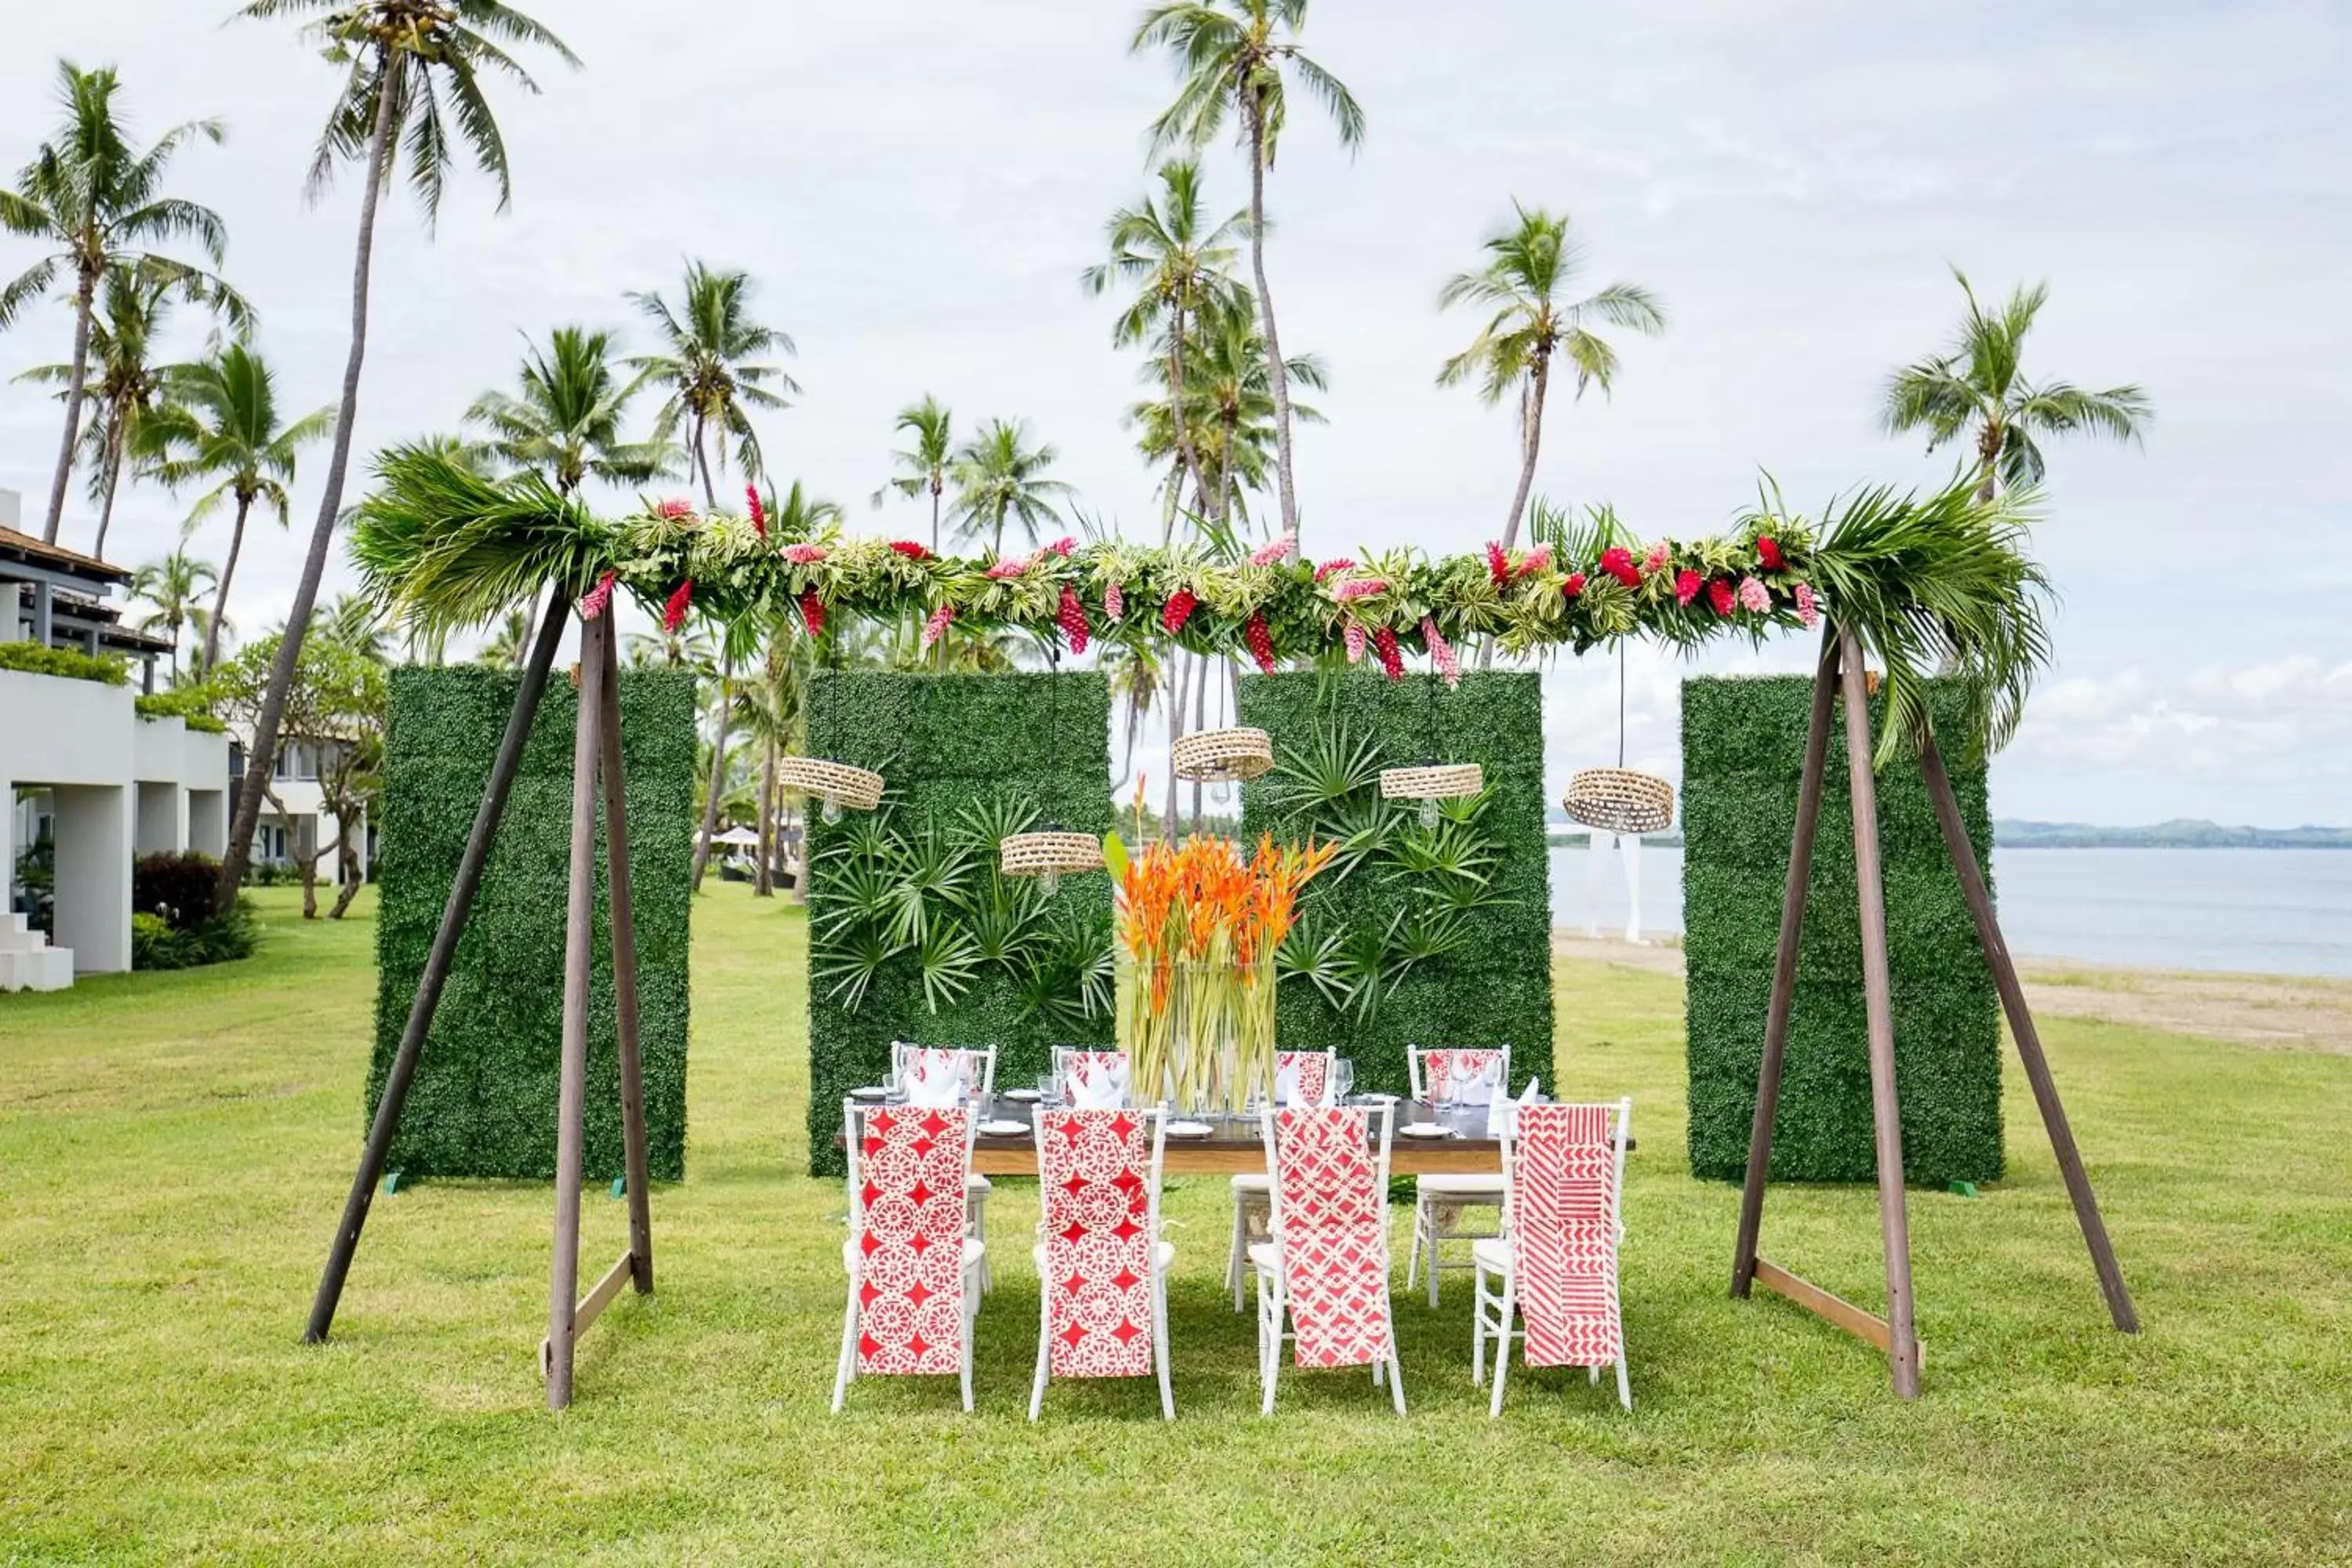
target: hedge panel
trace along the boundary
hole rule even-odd
[[[967,801],[991,796],[1026,799],[1070,830],[1100,834],[1111,829],[1108,682],[1097,672],[947,676],[868,671],[820,672],[810,699],[812,750],[877,770],[887,777],[887,805],[908,822],[951,822]],[[943,1046],[997,1045],[1001,1086],[1030,1084],[1049,1068],[1053,1045],[1109,1045],[1109,1019],[1097,1039],[1058,1038],[1021,1006],[1015,981],[998,965],[985,965],[971,988],[935,1013],[929,1009],[914,957],[901,954],[879,972],[855,1013],[836,1004],[814,976],[809,988],[811,1075],[809,1118],[812,1173],[838,1175],[845,1166],[836,1144],[843,1100],[851,1089],[883,1080],[894,1038]],[[1097,924],[1108,945],[1110,894],[1106,876],[1065,877],[1055,899]],[[823,905],[830,865],[824,856],[833,829],[811,814],[811,899]]]
[[[389,1165],[409,1176],[547,1178],[554,1173],[576,693],[567,681],[550,682],[413,1083]],[[394,670],[387,719],[381,843],[376,1037],[365,1100],[373,1116],[519,686],[519,673],[467,667]],[[696,782],[695,682],[684,671],[625,670],[621,680],[649,1169],[657,1179],[682,1179],[685,1152],[690,876]],[[601,801],[583,1165],[587,1180],[603,1183],[624,1173]]]
[[[1278,750],[1300,746],[1315,732],[1344,726],[1351,737],[1378,736],[1392,766],[1433,758],[1481,764],[1493,798],[1487,819],[1497,854],[1490,889],[1504,903],[1472,911],[1470,939],[1457,951],[1415,967],[1367,1024],[1334,1007],[1305,980],[1286,981],[1278,998],[1277,1038],[1286,1047],[1336,1047],[1353,1060],[1360,1089],[1403,1094],[1409,1087],[1406,1045],[1511,1045],[1516,1090],[1532,1074],[1552,1082],[1554,1024],[1540,677],[1533,673],[1475,671],[1450,692],[1433,675],[1394,683],[1366,668],[1339,674],[1306,672],[1246,677],[1239,683],[1239,722],[1269,731]],[[1319,894],[1343,925],[1387,921],[1401,895],[1368,867]],[[1252,840],[1263,830],[1284,841],[1297,837],[1297,826],[1275,805],[1276,781],[1269,777],[1244,788],[1244,830]]]
[[[1693,678],[1683,690],[1685,877],[1689,1152],[1694,1174],[1736,1182],[1745,1170],[1812,683],[1810,678]],[[1899,1093],[1907,1178],[1929,1184],[1997,1179],[2003,1163],[1998,999],[1916,762],[1892,765],[1877,778]],[[1874,1138],[1852,824],[1841,704],[1832,733],[1770,1169],[1775,1179],[1843,1182],[1874,1181]],[[1980,864],[1990,864],[1985,767],[1951,759],[1952,783]],[[1959,693],[1932,682],[1930,699],[1944,733],[1959,731]],[[1873,726],[1884,723],[1883,702],[1873,702]]]

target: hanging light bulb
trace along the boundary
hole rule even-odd
[[[1213,807],[1223,808],[1231,800],[1231,785],[1226,778],[1219,776],[1209,784],[1207,790],[1207,801]]]
[[[1438,826],[1441,817],[1441,810],[1438,799],[1433,796],[1425,796],[1419,802],[1418,817],[1421,826],[1425,830],[1433,830]]]
[[[1055,870],[1049,868],[1040,873],[1038,880],[1040,890],[1044,898],[1050,900],[1057,894],[1060,879],[1059,873]]]
[[[829,825],[839,822],[843,815],[843,806],[836,796],[830,794],[824,796],[821,814],[823,821]]]

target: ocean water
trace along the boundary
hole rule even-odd
[[[1995,889],[2003,931],[2014,953],[2137,967],[2352,977],[2352,850],[2001,848],[1994,856]],[[1682,849],[1645,846],[1641,856],[1643,923],[1650,933],[1680,933]],[[1586,922],[1590,856],[1580,844],[1550,850],[1552,910],[1556,925],[1580,931]],[[1627,885],[1614,855],[1602,868],[1596,907],[1603,931],[1622,933],[1627,915]]]

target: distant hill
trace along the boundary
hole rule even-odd
[[[2177,819],[2147,826],[2114,826],[2002,819],[1994,824],[1996,845],[2005,847],[2333,848],[2352,849],[2352,828],[2314,826],[2282,828],[2221,826],[2205,819]]]

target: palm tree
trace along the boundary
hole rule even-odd
[[[1171,407],[1185,405],[1184,360],[1189,350],[1188,323],[1208,310],[1234,310],[1246,297],[1226,270],[1234,258],[1232,240],[1249,227],[1249,214],[1238,211],[1211,230],[1202,209],[1199,165],[1191,160],[1170,161],[1157,172],[1165,195],[1157,205],[1150,194],[1137,206],[1117,210],[1108,225],[1109,258],[1083,271],[1081,284],[1090,295],[1100,296],[1117,280],[1135,284],[1138,294],[1114,324],[1114,342],[1124,347],[1158,334]],[[1198,490],[1206,491],[1203,472],[1187,419],[1171,418],[1170,432]]]
[[[716,270],[699,260],[688,263],[681,301],[676,310],[657,293],[631,293],[626,297],[656,324],[664,352],[630,360],[645,379],[667,388],[670,395],[657,416],[655,440],[670,441],[684,427],[690,479],[698,471],[709,508],[718,506],[706,434],[717,431],[720,469],[726,468],[728,437],[735,441],[738,464],[748,480],[757,484],[766,472],[749,411],[786,407],[783,394],[800,392],[798,384],[777,365],[752,362],[755,355],[797,352],[787,333],[752,322],[748,312],[752,283],[744,272]]]
[[[1583,268],[1583,246],[1571,233],[1570,217],[1514,203],[1516,219],[1483,242],[1489,259],[1481,269],[1454,276],[1440,291],[1440,308],[1468,304],[1495,310],[1467,349],[1445,361],[1437,377],[1439,385],[1453,385],[1475,377],[1489,406],[1516,391],[1518,399],[1521,450],[1518,478],[1501,539],[1506,549],[1515,545],[1536,472],[1553,355],[1563,352],[1574,369],[1577,398],[1593,384],[1608,395],[1619,362],[1613,347],[1591,329],[1594,323],[1654,335],[1665,328],[1664,313],[1649,291],[1636,284],[1619,281],[1572,303],[1559,299]]]
[[[1170,0],[1147,12],[1131,42],[1131,52],[1164,47],[1182,77],[1177,97],[1150,128],[1154,151],[1173,145],[1203,146],[1217,134],[1229,112],[1236,116],[1251,174],[1250,230],[1252,268],[1275,406],[1277,480],[1283,529],[1296,534],[1298,524],[1293,475],[1290,397],[1264,258],[1265,170],[1274,163],[1278,135],[1286,120],[1286,68],[1333,117],[1342,146],[1353,151],[1362,142],[1363,112],[1345,86],[1301,50],[1296,39],[1304,24],[1307,0]]]
[[[160,194],[164,174],[176,153],[194,137],[221,142],[226,133],[218,121],[188,121],[168,131],[143,153],[133,151],[113,105],[119,81],[111,68],[87,71],[61,59],[58,81],[65,115],[55,140],[42,143],[18,175],[16,191],[0,191],[0,228],[58,247],[0,289],[0,331],[11,324],[26,305],[60,282],[70,283],[76,327],[65,389],[66,418],[44,526],[44,542],[56,542],[79,430],[98,289],[109,271],[126,268],[214,304],[242,327],[251,317],[245,301],[214,274],[144,248],[165,240],[193,239],[216,268],[226,253],[226,227],[210,207]]]
[[[233,901],[243,878],[287,700],[341,507],[365,349],[373,240],[379,197],[404,156],[411,186],[432,224],[450,165],[462,153],[499,184],[500,212],[510,204],[511,185],[505,144],[479,78],[484,67],[499,71],[533,94],[538,86],[502,44],[544,46],[575,68],[579,60],[550,30],[498,0],[250,0],[239,15],[249,17],[311,16],[301,31],[345,77],[313,155],[307,185],[313,197],[322,193],[341,162],[364,163],[353,270],[352,333],[326,478],[307,556],[262,702],[257,710],[245,787],[239,791],[221,871],[219,900],[224,909]]]
[[[522,609],[509,610],[499,623],[492,637],[478,653],[475,662],[492,668],[520,669],[524,663],[530,641],[532,620],[530,612]]]
[[[614,333],[566,325],[552,330],[547,352],[528,343],[515,395],[490,390],[478,398],[464,417],[488,434],[473,447],[482,459],[541,472],[562,496],[571,497],[590,476],[612,484],[639,485],[667,471],[668,452],[661,443],[625,441],[620,426],[627,405],[642,384],[643,376],[619,383],[612,355]]]
[[[142,632],[166,631],[173,642],[170,677],[176,686],[180,671],[178,642],[182,630],[193,624],[202,628],[210,618],[201,605],[205,589],[218,582],[218,571],[209,563],[188,556],[184,545],[161,560],[136,568],[130,587],[133,601],[143,601],[153,608],[135,624]]]
[[[389,655],[389,640],[382,605],[362,595],[345,593],[329,602],[320,617],[320,635],[373,662],[383,663]]]
[[[1243,489],[1264,489],[1276,466],[1274,408],[1262,334],[1257,331],[1251,301],[1244,299],[1239,310],[1205,313],[1187,357],[1188,423],[1203,466],[1202,485],[1213,485],[1213,496],[1200,496],[1195,504],[1213,529],[1229,529],[1247,515]],[[1144,431],[1139,443],[1148,458],[1160,461],[1175,449],[1171,404],[1163,397],[1135,405],[1129,418]],[[1318,355],[1294,355],[1284,363],[1288,383],[1318,392],[1328,389],[1328,370]],[[1290,412],[1296,424],[1322,424],[1325,418],[1316,407],[1293,401]],[[1145,379],[1166,388],[1167,368],[1156,360],[1145,366]]]
[[[100,522],[90,554],[102,559],[125,459],[137,447],[141,424],[159,407],[164,368],[151,362],[177,290],[169,280],[128,266],[110,268],[101,289],[99,317],[91,324],[89,353],[97,374],[85,386],[84,398],[96,408],[79,444],[89,468],[89,497],[100,509]],[[35,367],[16,379],[70,387],[72,366],[62,363]]]
[[[893,428],[913,435],[912,449],[891,454],[901,471],[873,494],[873,504],[879,508],[887,492],[893,490],[910,498],[928,493],[931,500],[931,548],[936,553],[940,544],[941,500],[952,459],[951,414],[929,393],[920,403],[900,410]]]
[[[175,490],[199,481],[212,485],[195,502],[189,520],[192,527],[225,503],[234,507],[232,540],[216,588],[200,673],[209,673],[216,666],[221,620],[240,556],[248,517],[257,501],[270,510],[282,528],[289,522],[290,486],[299,450],[334,430],[334,410],[323,407],[286,425],[279,422],[273,374],[259,354],[238,342],[201,363],[173,367],[166,379],[167,403],[142,427],[142,448],[157,478]]]
[[[1964,434],[1974,435],[1980,500],[1990,501],[2001,489],[2038,484],[2045,472],[2041,439],[2082,432],[2137,443],[2153,417],[2151,400],[2137,384],[2088,392],[2065,382],[2030,383],[2022,374],[2023,343],[2048,296],[2048,283],[2015,287],[2001,310],[1989,315],[1980,306],[1965,274],[1952,268],[1968,305],[1957,342],[1948,353],[1895,371],[1888,384],[1881,422],[1891,435],[1926,428],[1930,453]]]
[[[954,515],[960,531],[968,538],[988,540],[992,555],[1001,554],[1006,521],[1017,520],[1026,539],[1034,545],[1044,523],[1062,521],[1053,500],[1074,492],[1068,484],[1045,476],[1058,454],[1051,445],[1027,447],[1025,421],[995,419],[983,426],[978,435],[957,452],[952,472],[959,488]]]

